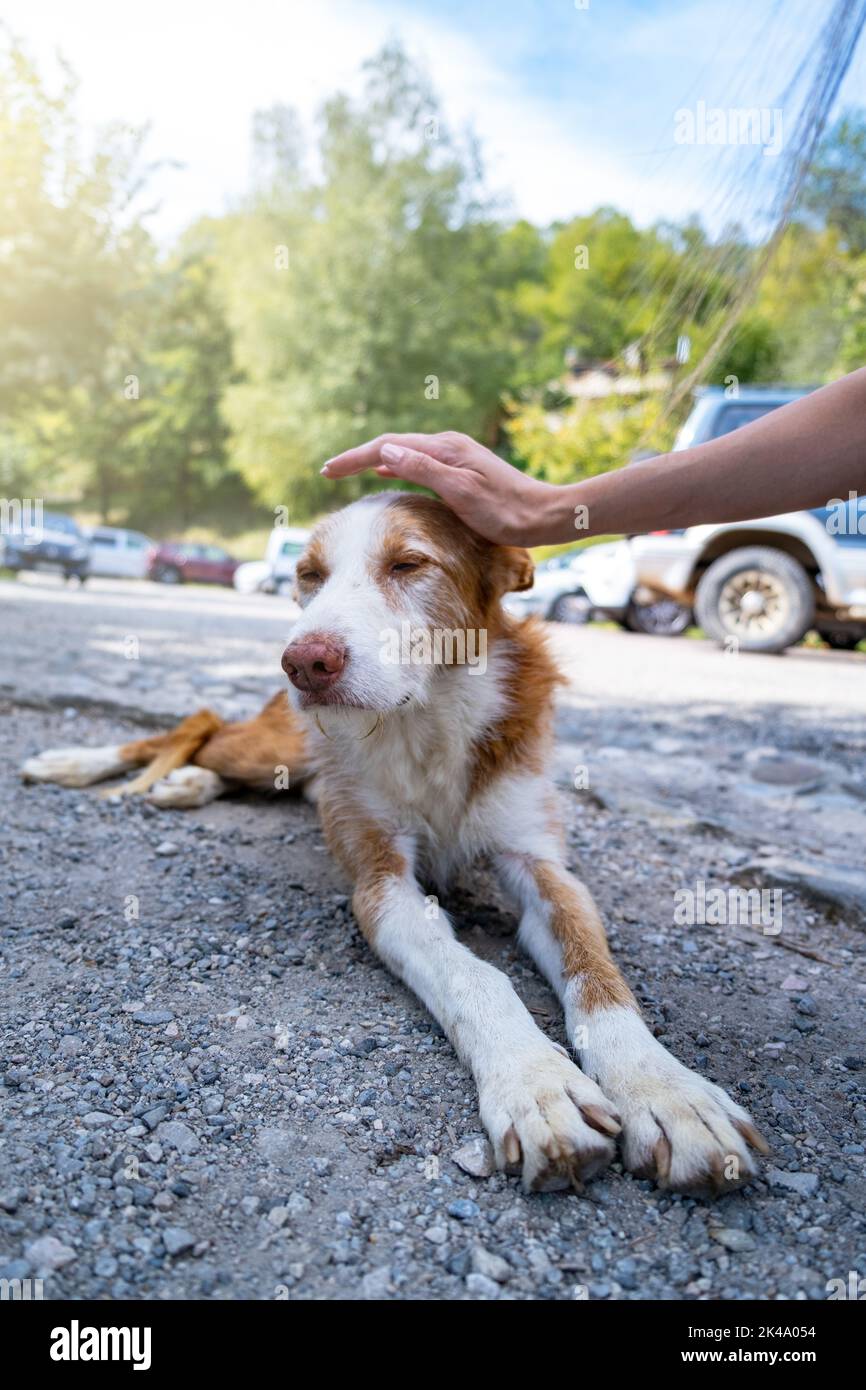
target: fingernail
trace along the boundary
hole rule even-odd
[[[320,470],[320,473],[326,475],[329,473],[330,465],[330,460],[324,464]]]
[[[380,457],[389,463],[396,463],[401,460],[405,452],[403,448],[387,442],[380,450]]]

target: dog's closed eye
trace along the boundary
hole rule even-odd
[[[431,562],[427,556],[418,554],[404,554],[391,559],[388,565],[388,574],[396,576],[403,575],[418,571]]]

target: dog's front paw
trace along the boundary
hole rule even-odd
[[[656,1072],[637,1081],[627,1097],[619,1097],[623,1120],[623,1154],[626,1167],[638,1175],[653,1177],[664,1187],[685,1192],[722,1194],[752,1179],[756,1171],[749,1145],[765,1154],[769,1149],[747,1114],[721,1088],[675,1062],[675,1070]]]
[[[756,1172],[749,1146],[767,1154],[768,1147],[745,1111],[717,1085],[680,1063],[651,1035],[639,1017],[630,1010],[618,1010],[614,1029],[600,1020],[586,1029],[593,1046],[583,1051],[584,1064],[605,1088],[621,1116],[623,1161],[634,1174],[655,1179],[662,1187],[690,1193],[722,1194],[750,1180]]]
[[[547,1191],[571,1186],[580,1191],[581,1184],[609,1163],[614,1153],[614,1138],[619,1132],[620,1124],[614,1108],[596,1084],[583,1074],[557,1046],[546,1043],[510,1054],[480,1088],[480,1114],[493,1145],[497,1166],[510,1171],[522,1171],[524,1189]]]

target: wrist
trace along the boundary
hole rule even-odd
[[[556,527],[557,509],[562,506],[557,495],[563,490],[550,484],[524,476],[516,499],[512,518],[507,527],[507,533],[503,538],[505,544],[530,547],[551,543],[551,531]]]
[[[540,492],[534,496],[530,520],[525,529],[532,537],[524,543],[531,545],[552,544],[564,544],[582,539],[597,532],[598,528],[594,523],[591,495],[586,493],[586,482],[566,485],[539,484]]]

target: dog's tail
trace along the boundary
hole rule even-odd
[[[208,709],[202,709],[185,719],[173,730],[155,740],[155,755],[135,778],[119,787],[102,791],[101,796],[133,795],[145,792],[172,771],[190,762],[198,750],[217,732],[224,727],[225,721]]]

